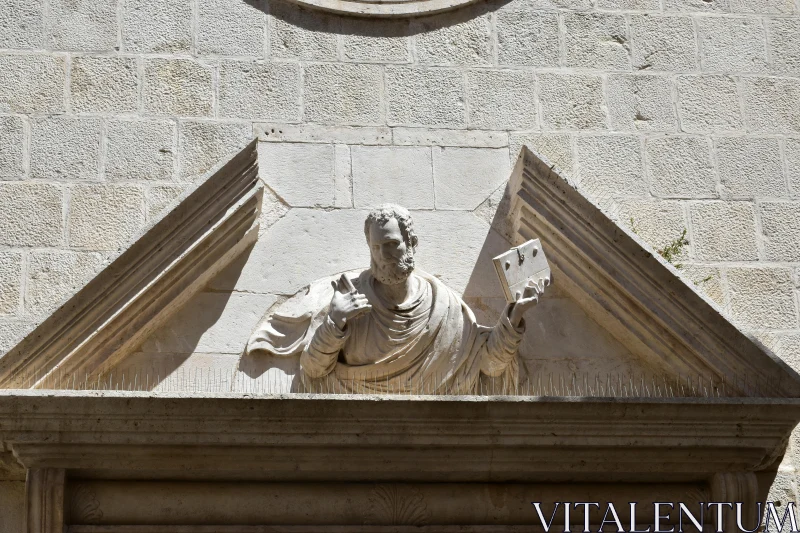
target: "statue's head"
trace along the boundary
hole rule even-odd
[[[419,240],[414,232],[412,219],[410,213],[405,208],[391,204],[385,204],[371,211],[366,218],[364,228],[366,238],[370,249],[372,274],[381,283],[392,285],[404,282],[410,275],[414,268],[414,252]]]

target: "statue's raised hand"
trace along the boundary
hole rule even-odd
[[[517,292],[513,306],[509,314],[509,320],[514,327],[519,327],[520,324],[526,311],[538,303],[540,296],[544,293],[545,287],[550,284],[549,278],[542,278],[536,283],[530,281],[522,292]]]
[[[372,310],[372,306],[369,303],[365,295],[359,293],[350,280],[343,274],[338,281],[331,281],[334,291],[330,305],[329,312],[329,316],[336,326],[343,330],[348,321]]]

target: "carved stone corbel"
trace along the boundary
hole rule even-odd
[[[64,526],[64,497],[65,469],[43,468],[41,469],[29,469],[26,478],[26,507],[27,533],[62,533]]]

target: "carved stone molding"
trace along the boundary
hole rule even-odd
[[[65,469],[42,468],[44,469],[29,469],[26,481],[26,507],[27,533],[63,533],[64,521],[64,495]]]
[[[302,6],[337,13],[367,17],[405,17],[431,14],[455,9],[472,3],[477,0],[290,0]]]

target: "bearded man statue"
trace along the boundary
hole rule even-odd
[[[414,253],[418,243],[410,213],[398,205],[384,205],[370,212],[365,222],[364,230],[371,257],[371,268],[352,278],[344,275],[330,283],[333,293],[329,305],[294,317],[272,315],[248,342],[248,353],[261,351],[281,355],[300,354],[302,390],[414,394],[470,394],[478,392],[480,376],[501,377],[507,393],[512,390],[518,379],[517,353],[525,327],[523,316],[538,300],[544,285],[531,285],[505,308],[494,328],[479,326],[472,311],[457,294],[435,277],[415,269]]]

